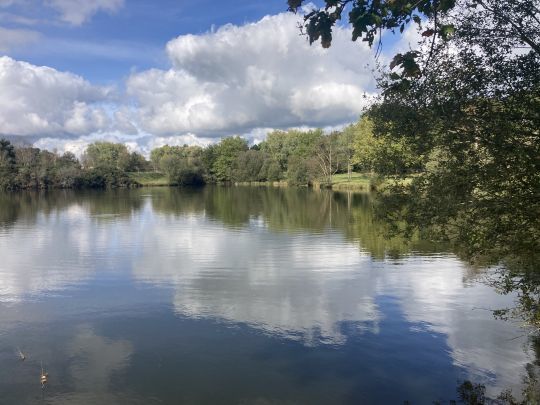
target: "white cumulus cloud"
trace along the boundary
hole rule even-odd
[[[130,75],[127,84],[128,94],[134,98],[139,107],[139,124],[145,131],[162,136],[191,132],[208,136],[248,132],[256,128],[305,126],[328,126],[355,120],[367,102],[363,95],[375,92],[375,85],[371,71],[366,68],[365,61],[372,59],[372,52],[364,43],[352,43],[349,29],[336,28],[332,47],[326,50],[317,45],[309,46],[305,37],[300,36],[297,26],[297,16],[285,13],[266,17],[257,22],[241,26],[227,25],[214,32],[198,35],[182,35],[167,43],[167,51],[172,67],[168,70],[153,69]]]
[[[282,13],[240,26],[227,25],[215,31],[199,35],[183,35],[173,39],[165,47],[171,65],[169,69],[151,69],[130,74],[125,84],[125,94],[120,94],[112,88],[95,86],[80,76],[48,67],[40,67],[8,57],[0,57],[0,135],[30,136],[43,139],[35,144],[54,146],[59,149],[79,151],[90,141],[113,138],[137,143],[140,151],[146,154],[149,148],[168,142],[205,145],[223,136],[240,134],[257,143],[273,128],[338,128],[357,119],[376,90],[373,74],[365,64],[373,60],[373,52],[365,43],[352,43],[350,29],[335,28],[333,47],[324,50],[318,45],[310,46],[297,27],[298,16],[288,13]],[[116,10],[124,2],[99,0],[81,6],[79,11],[87,16],[93,14],[85,10]],[[68,12],[77,1],[49,0],[46,4]]]
[[[109,119],[104,109],[98,105],[101,101],[106,101],[111,95],[112,89],[92,85],[81,77],[71,73],[61,72],[48,67],[40,67],[5,56],[0,58],[0,134],[15,135],[36,135],[65,134],[80,135],[104,129],[109,125]]]

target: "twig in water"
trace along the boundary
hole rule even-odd
[[[46,384],[47,384],[48,380],[48,373],[45,373],[43,368],[42,361],[41,363],[41,373],[40,380],[42,389],[44,389]]]

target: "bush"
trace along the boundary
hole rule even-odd
[[[113,167],[98,167],[96,168],[88,169],[84,174],[82,181],[82,185],[91,188],[109,188],[130,187],[137,186],[137,183],[130,179],[127,174]]]

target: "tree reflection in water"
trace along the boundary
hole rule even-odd
[[[492,308],[496,317],[509,320],[520,319],[524,324],[524,334],[530,334],[530,343],[534,347],[537,360],[540,354],[540,275],[538,269],[538,252],[528,252],[518,240],[514,250],[509,242],[513,239],[505,238],[505,244],[497,243],[489,250],[485,242],[476,250],[471,248],[471,240],[463,236],[474,235],[474,223],[469,224],[469,231],[451,233],[451,226],[441,231],[437,222],[425,227],[410,214],[410,203],[414,207],[414,201],[403,199],[399,194],[391,195],[353,193],[295,188],[207,187],[198,189],[177,189],[171,188],[153,189],[151,193],[152,210],[163,215],[182,216],[194,214],[203,215],[230,228],[248,227],[254,221],[259,221],[274,232],[300,233],[305,232],[318,234],[331,230],[342,234],[375,260],[399,260],[417,251],[424,255],[452,253],[471,263],[469,276],[489,284],[502,294],[516,294],[517,299],[514,308]],[[13,194],[0,194],[0,232],[9,230],[18,220],[33,224],[39,216],[52,216],[62,210],[82,208],[96,221],[106,221],[111,214],[116,218],[128,217],[144,208],[148,200],[148,190],[144,189],[81,192],[67,191],[41,192],[24,192]],[[458,398],[466,404],[499,403],[540,403],[538,377],[540,362],[536,361],[528,365],[524,391],[518,401],[512,396],[520,393],[503,392],[498,399],[485,398],[483,386],[464,381],[458,388]],[[416,218],[423,218],[417,211]]]

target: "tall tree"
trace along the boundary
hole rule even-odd
[[[16,160],[15,155],[15,151],[13,146],[8,140],[4,139],[0,139],[0,189],[5,189],[13,187],[13,176],[15,169],[15,164]]]
[[[332,176],[342,169],[343,165],[343,156],[341,148],[340,150],[339,138],[340,134],[338,132],[334,132],[329,135],[325,136],[320,139],[314,152],[314,157],[321,176],[327,184],[332,184],[333,180]]]
[[[89,145],[88,146],[83,156],[82,160],[85,167],[95,167],[114,168],[120,170],[127,171],[130,164],[130,154],[125,144],[123,144],[108,142],[96,142]]]
[[[224,138],[217,144],[216,151],[216,158],[213,164],[213,171],[218,181],[229,181],[233,180],[233,175],[234,165],[240,153],[248,150],[247,140],[238,136],[230,137]]]

